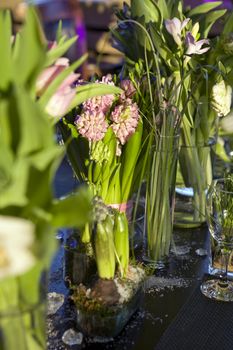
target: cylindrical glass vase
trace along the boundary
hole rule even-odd
[[[178,150],[179,135],[174,137],[161,137],[156,148],[152,148],[150,163],[150,168],[148,174],[146,190],[145,222],[144,239],[144,250],[143,255],[144,261],[156,268],[163,268],[165,265],[169,255],[172,238],[173,224],[174,202],[175,185]]]
[[[206,223],[205,209],[206,197],[206,193],[208,186],[212,180],[212,169],[211,146],[207,145],[195,146],[187,146],[181,145],[179,152],[179,159],[176,184],[176,196],[174,220],[174,226],[176,227],[191,228],[198,227]]]

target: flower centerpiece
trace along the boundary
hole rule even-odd
[[[125,80],[118,83],[122,89],[120,94],[114,94],[99,96],[88,99],[74,111],[68,115],[58,124],[64,139],[67,140],[67,147],[68,155],[76,176],[80,181],[88,184],[94,195],[101,197],[106,205],[116,209],[115,215],[115,219],[119,227],[119,232],[115,237],[115,246],[123,271],[127,272],[129,256],[129,249],[128,216],[130,209],[129,200],[137,182],[137,169],[141,147],[141,142],[143,127],[137,104],[134,100],[135,89],[130,80]],[[88,223],[81,235],[81,242],[87,245],[87,250],[92,237],[92,227]],[[114,82],[113,77],[109,75],[92,84],[100,85],[106,83],[114,87],[118,82]]]
[[[177,109],[177,114],[183,117],[180,130],[180,146],[178,174],[185,187],[192,187],[193,193],[193,203],[194,213],[191,219],[198,222],[198,218],[203,219],[203,209],[205,205],[205,190],[212,177],[211,169],[209,144],[215,139],[217,127],[218,116],[228,114],[231,97],[231,91],[230,84],[232,68],[227,51],[222,52],[222,47],[229,43],[229,34],[232,29],[232,14],[227,20],[221,37],[209,39],[209,33],[214,23],[227,12],[223,9],[216,9],[222,2],[211,2],[199,5],[195,8],[185,10],[182,1],[144,1],[132,0],[130,6],[126,5],[117,14],[119,21],[117,27],[112,29],[114,46],[125,53],[126,58],[125,71],[131,70],[133,66],[140,58],[147,69],[144,73],[155,86],[157,84],[156,93],[151,94],[151,101],[158,101],[157,110],[163,110],[162,106],[164,101]],[[158,123],[149,122],[148,129],[152,125],[157,127]],[[150,116],[156,110],[154,104]],[[153,96],[160,96],[164,99],[158,99]],[[220,98],[219,89],[224,98]],[[175,215],[176,222],[180,219]],[[148,118],[148,111],[145,116]],[[181,215],[184,220],[184,214]]]
[[[86,273],[82,273],[77,277],[73,278],[72,271],[67,267],[66,279],[73,293],[72,297],[77,307],[78,313],[78,324],[86,334],[101,336],[114,336],[119,333],[138,306],[142,283],[145,276],[143,269],[130,263],[129,218],[132,213],[132,205],[128,202],[138,185],[140,174],[141,152],[143,125],[136,100],[138,98],[134,84],[128,79],[121,80],[108,74],[92,84],[100,86],[105,83],[115,88],[119,86],[118,94],[110,94],[89,98],[62,119],[58,124],[67,148],[67,153],[75,174],[80,181],[88,185],[96,199],[95,223],[86,223],[84,230],[75,231],[74,233],[77,246],[72,250],[81,266],[76,264],[75,269],[85,266]],[[70,263],[69,257],[71,253],[70,247],[66,247],[67,251],[66,265]],[[80,81],[81,86],[86,83]]]

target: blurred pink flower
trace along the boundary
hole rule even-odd
[[[55,78],[68,66],[69,66],[69,60],[66,58],[62,57],[57,60],[54,65],[51,66],[44,69],[44,70],[39,76],[36,83],[36,92],[37,96],[41,96],[43,93],[54,79]]]
[[[97,112],[99,111],[86,110],[76,119],[75,124],[79,132],[82,136],[86,138],[90,141],[98,141],[104,138],[104,136],[108,128],[108,124],[105,117],[104,113],[101,111]]]
[[[46,112],[51,116],[56,117],[63,117],[68,111],[71,103],[76,94],[76,91],[69,86],[67,86],[60,89],[58,89],[55,94],[51,97],[45,108]]]
[[[139,112],[138,107],[136,103],[132,103],[131,100],[127,99],[126,103],[116,106],[114,110],[111,114],[110,118],[113,122],[111,126],[115,134],[119,140],[122,145],[124,145],[129,138],[135,131],[137,127],[139,119]]]
[[[185,40],[187,49],[186,51],[186,55],[198,54],[199,55],[204,53],[208,51],[210,49],[209,45],[208,47],[201,48],[205,44],[209,44],[209,40],[208,39],[204,39],[197,41],[195,41],[195,39],[191,33],[189,32],[187,32]]]

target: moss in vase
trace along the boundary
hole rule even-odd
[[[93,313],[97,313],[102,316],[112,316],[118,313],[137,293],[141,288],[146,275],[144,269],[138,266],[130,266],[126,278],[122,278],[118,276],[111,280],[103,279],[98,278],[93,284],[92,286],[85,286],[81,284],[77,287],[73,287],[73,293],[72,298],[77,308],[91,314]]]

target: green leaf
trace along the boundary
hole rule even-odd
[[[81,186],[76,193],[69,196],[63,199],[54,201],[53,205],[51,209],[51,213],[53,217],[52,220],[52,225],[56,227],[82,227],[86,223],[91,221],[92,215],[91,195],[87,188]],[[76,208],[76,210],[73,209]]]
[[[145,1],[137,0],[131,0],[131,13],[133,18],[144,16],[145,20],[145,23],[147,23],[151,21],[154,22],[158,22],[159,18],[161,15],[157,5],[153,0],[143,0]]]
[[[132,181],[133,179],[134,171],[140,151],[141,147],[141,142],[143,129],[143,125],[142,122],[139,122],[138,126],[135,133],[132,135],[125,146],[122,164],[122,170],[121,174],[122,182],[122,200],[123,202],[127,201],[129,196],[131,192]]]
[[[29,165],[22,159],[19,159],[14,161],[12,165],[12,172],[10,180],[1,192],[0,201],[0,209],[2,209],[11,206],[15,206],[22,207],[28,205],[28,199],[26,196],[26,191],[28,179],[28,175],[29,171],[28,169]]]
[[[85,139],[80,137],[76,138],[73,138],[69,129],[69,125],[70,124],[66,125],[59,121],[58,126],[60,131],[62,135],[63,141],[64,139],[67,154],[72,166],[74,172],[79,181],[82,182],[87,179],[87,175],[86,160],[88,156],[88,144],[89,143],[85,142]]]
[[[26,155],[40,150],[44,147],[55,147],[55,141],[53,138],[53,129],[51,124],[49,120],[44,113],[40,110],[39,105],[32,101],[24,89],[15,87],[14,92],[15,96],[12,96],[11,102],[9,106],[9,115],[15,116],[12,121],[11,130],[14,131],[14,124],[19,126],[17,132],[20,136],[20,141],[17,152],[21,155]]]
[[[29,7],[26,19],[26,21],[20,34],[20,38],[19,43],[20,45],[15,52],[14,59],[14,79],[21,84],[25,84],[31,91],[35,86],[35,82],[38,75],[44,65],[45,57],[45,50],[46,44],[44,40],[43,33],[39,21],[35,12],[31,7]]]
[[[22,304],[33,305],[38,305],[40,301],[41,303],[40,297],[41,299],[40,290],[40,280],[42,276],[41,275],[45,267],[43,263],[38,261],[37,261],[34,267],[27,272],[19,276],[18,278],[19,294],[21,301]]]
[[[200,31],[202,34],[204,38],[208,37],[209,32],[212,27],[216,21],[220,18],[225,14],[227,10],[215,10],[217,11],[213,11],[206,14],[202,22],[200,22]]]
[[[62,22],[60,19],[56,33],[56,42],[59,43],[63,36],[62,31]],[[59,47],[59,44],[58,45]]]
[[[46,57],[45,65],[46,67],[51,65],[59,58],[68,51],[68,50],[77,40],[77,36],[76,36],[69,39],[64,42],[59,42],[57,47],[53,48],[47,52]]]
[[[111,175],[110,175],[108,183],[108,188],[106,198],[104,198],[107,205],[108,204],[122,203],[121,193],[120,178],[120,173],[121,165],[120,163],[115,166],[114,171],[110,172]]]
[[[81,85],[76,88],[76,95],[72,102],[71,107],[70,105],[70,110],[79,105],[88,99],[97,96],[105,95],[110,94],[119,94],[123,91],[119,88],[111,85],[99,83],[89,83],[91,84]]]
[[[1,54],[0,75],[0,88],[1,90],[5,90],[8,86],[12,78],[12,67],[11,46],[11,23],[10,14],[8,11],[4,12],[5,11],[0,11],[0,50]]]
[[[233,11],[231,11],[224,25],[224,27],[222,33],[224,35],[228,34],[233,32]]]
[[[113,224],[112,219],[108,216],[105,221],[97,223],[95,238],[95,252],[98,271],[99,278],[110,279],[114,278],[115,272],[115,264],[116,266],[115,259],[114,245],[113,228]]]
[[[191,17],[197,15],[204,14],[208,12],[221,5],[222,3],[222,1],[218,1],[214,2],[208,2],[195,7],[188,12],[187,17]]]
[[[219,137],[216,144],[215,151],[215,152],[218,156],[219,157],[225,162],[230,163],[231,161],[230,157],[228,156],[224,147],[224,140]]]

